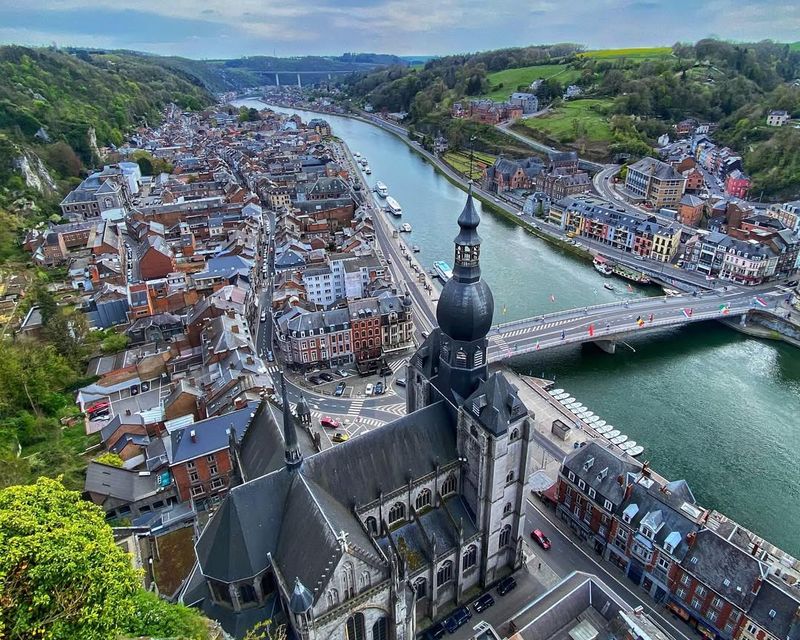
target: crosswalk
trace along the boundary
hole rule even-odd
[[[498,342],[506,338],[518,336],[525,334],[530,334],[531,330],[543,330],[560,326],[572,322],[574,319],[562,319],[555,321],[542,324],[538,324],[506,332],[495,334],[492,338],[495,338]]]

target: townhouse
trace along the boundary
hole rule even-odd
[[[677,205],[683,195],[687,178],[675,170],[671,165],[652,158],[646,157],[628,167],[625,183],[625,189],[634,197],[649,203],[656,209]]]

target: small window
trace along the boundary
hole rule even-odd
[[[575,476],[573,472],[571,471],[569,471],[567,475],[568,475],[568,479],[573,482],[574,482],[575,478]]]
[[[691,579],[688,574],[683,573],[681,577],[680,581],[683,585],[687,586],[691,584]]]
[[[510,483],[514,481],[515,477],[515,474],[513,470],[509,470],[506,476],[506,483]]]
[[[439,568],[437,572],[437,586],[441,586],[452,580],[452,562],[448,560],[442,564]]]
[[[589,488],[588,492],[589,498],[594,499],[596,496],[596,492],[593,488]]]
[[[706,590],[703,586],[699,585],[698,585],[695,590],[695,595],[699,597],[701,597],[705,596],[706,592]]]
[[[455,492],[457,488],[457,482],[456,478],[454,474],[450,474],[443,484],[442,483],[441,493],[444,497],[448,495]]]
[[[511,433],[510,438],[511,441],[515,441],[515,440],[519,439],[520,435],[519,430],[520,429],[514,428]]]
[[[512,511],[512,506],[510,502],[506,503],[503,509],[503,516],[509,515]]]
[[[605,500],[604,502],[604,506],[606,510],[610,511],[613,509],[613,505],[609,500]]]
[[[392,524],[401,520],[405,518],[405,507],[404,503],[398,502],[391,507],[388,517],[389,524]]]
[[[215,478],[211,481],[210,485],[211,489],[216,490],[224,487],[224,480],[221,478]]]
[[[415,507],[418,511],[425,507],[430,506],[431,502],[431,492],[428,488],[424,488],[418,493],[415,503]]]
[[[579,479],[578,483],[578,487],[582,490],[584,490],[586,486],[584,481],[581,479]]]
[[[366,518],[365,523],[366,527],[370,534],[374,536],[379,534],[378,533],[377,518],[370,516]]]
[[[506,525],[502,530],[500,535],[499,542],[499,546],[501,549],[510,545],[511,539],[511,525]]]
[[[427,595],[427,583],[426,578],[422,577],[417,579],[414,583],[414,588],[416,592],[417,599],[424,599]]]
[[[471,544],[466,550],[462,557],[462,569],[467,569],[472,567],[476,565],[477,561],[477,547],[475,544]]]
[[[192,497],[196,497],[201,495],[204,493],[204,489],[202,485],[196,485],[198,486],[193,486],[191,489],[191,493]]]

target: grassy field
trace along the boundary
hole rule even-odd
[[[589,141],[598,142],[610,140],[611,132],[606,116],[601,112],[611,104],[611,100],[603,99],[584,99],[566,102],[545,116],[530,118],[520,121],[525,127],[540,131],[557,140],[567,142],[582,137]]]
[[[472,176],[469,176],[470,154],[468,151],[451,151],[444,154],[443,159],[456,170],[474,180],[480,179],[485,168],[489,166],[493,165],[496,157],[490,154],[481,152],[474,152]]]
[[[624,58],[634,60],[641,60],[662,58],[667,57],[672,55],[672,49],[669,47],[651,47],[647,48],[632,48],[612,49],[589,51],[579,54],[583,57],[602,59],[607,59]]]
[[[800,41],[792,43],[790,43],[790,48],[793,50],[800,51]]]
[[[508,98],[509,94],[517,90],[518,85],[528,85],[535,80],[556,77],[563,85],[575,80],[580,75],[580,71],[570,68],[566,65],[553,65],[539,65],[509,69],[489,74],[487,78],[492,88],[497,87],[502,84],[501,88],[491,90],[488,97],[494,100],[503,100]]]

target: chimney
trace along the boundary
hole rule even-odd
[[[196,432],[193,428],[190,432],[190,437],[192,442],[197,442],[197,437]]]
[[[693,545],[695,541],[696,537],[696,532],[693,531],[688,533],[686,537],[687,543],[687,545],[691,548]]]
[[[632,493],[633,487],[633,483],[629,484],[625,487],[624,497],[624,501],[625,500],[629,499]]]

